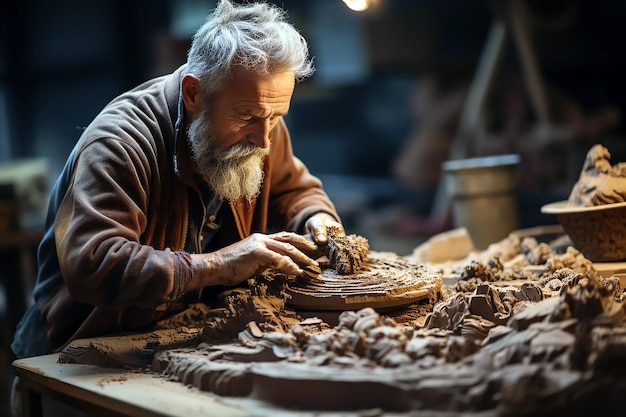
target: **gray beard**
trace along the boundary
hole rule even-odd
[[[197,172],[202,175],[209,186],[220,198],[231,202],[243,198],[250,201],[258,195],[264,178],[263,165],[263,160],[269,153],[269,148],[264,149],[250,143],[238,143],[228,148],[223,148],[218,145],[211,128],[207,109],[189,125],[187,130],[192,156]]]

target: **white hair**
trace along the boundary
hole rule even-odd
[[[285,11],[277,6],[262,2],[238,5],[228,0],[220,0],[205,22],[194,35],[188,54],[186,73],[197,76],[205,92],[210,95],[217,90],[230,75],[232,66],[237,65],[265,74],[283,71],[292,71],[297,82],[310,76],[314,71],[312,60],[309,55],[307,42],[294,26],[287,22]]]

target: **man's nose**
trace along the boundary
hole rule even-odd
[[[261,119],[256,122],[253,130],[248,136],[248,141],[261,148],[265,148],[269,147],[270,143],[269,135],[271,130],[270,121],[269,119]]]

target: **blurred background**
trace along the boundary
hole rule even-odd
[[[556,223],[554,218],[540,214],[541,205],[566,198],[579,174],[586,151],[597,142],[609,148],[613,162],[626,161],[624,114],[626,110],[626,54],[623,43],[626,38],[626,2],[618,0],[370,0],[367,10],[354,11],[342,0],[276,0],[308,40],[317,70],[313,77],[297,85],[288,119],[295,152],[324,183],[350,232],[368,237],[371,249],[406,254],[430,236],[454,226],[442,195],[442,163],[449,159],[508,154],[519,154],[514,193],[518,228]],[[35,269],[33,253],[39,238],[48,192],[83,127],[116,95],[156,75],[167,73],[184,63],[190,37],[216,3],[210,0],[24,0],[3,3],[0,21],[0,241],[3,285],[14,305],[6,310],[20,316]],[[14,326],[14,317],[3,331],[6,343]]]
[[[517,152],[522,158],[518,188],[520,228],[555,221],[540,214],[540,205],[566,196],[577,177],[586,151],[594,143],[604,143],[618,161],[624,154],[622,115],[626,104],[626,86],[622,79],[626,62],[624,50],[626,3],[619,0],[371,0],[368,10],[353,11],[341,0],[276,0],[308,40],[317,70],[314,76],[297,86],[288,120],[296,154],[324,181],[350,231],[368,236],[373,249],[403,251],[430,233],[450,227],[445,218],[430,223],[443,161],[449,158],[454,138],[459,136],[460,120],[476,80],[481,62],[493,47],[495,24],[503,21],[507,30],[497,50],[498,66],[485,70],[490,84],[473,108],[479,107],[463,157]],[[214,0],[62,0],[53,2],[26,0],[12,3],[1,16],[0,75],[0,164],[35,158],[50,183],[56,177],[82,129],[110,99],[150,77],[168,72],[183,64],[190,37],[214,5]],[[528,67],[522,60],[525,53],[535,64],[543,105],[538,105],[529,90]],[[523,31],[530,45],[524,53],[516,39],[514,19],[519,18],[518,2],[524,5]],[[36,216],[25,223],[37,223]]]

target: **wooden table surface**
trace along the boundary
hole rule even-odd
[[[169,416],[173,417],[206,416],[251,416],[250,410],[237,406],[235,401],[197,390],[149,373],[119,369],[109,369],[91,365],[69,364],[57,363],[58,353],[13,361],[13,368],[16,375],[20,377],[23,385],[24,416],[35,416],[42,415],[41,404],[41,395],[47,395],[94,415],[111,416]]]
[[[148,372],[119,369],[80,364],[58,363],[58,353],[13,361],[13,369],[16,375],[21,378],[24,417],[38,417],[47,415],[42,407],[42,396],[50,397],[86,412],[91,416],[173,417],[210,416],[230,417],[247,416],[298,417],[360,417],[372,415],[380,415],[380,410],[337,411],[293,410],[282,408],[253,398],[225,397],[202,391]],[[406,414],[385,413],[385,416],[406,416]],[[320,402],[324,403],[324,398],[319,398]]]

